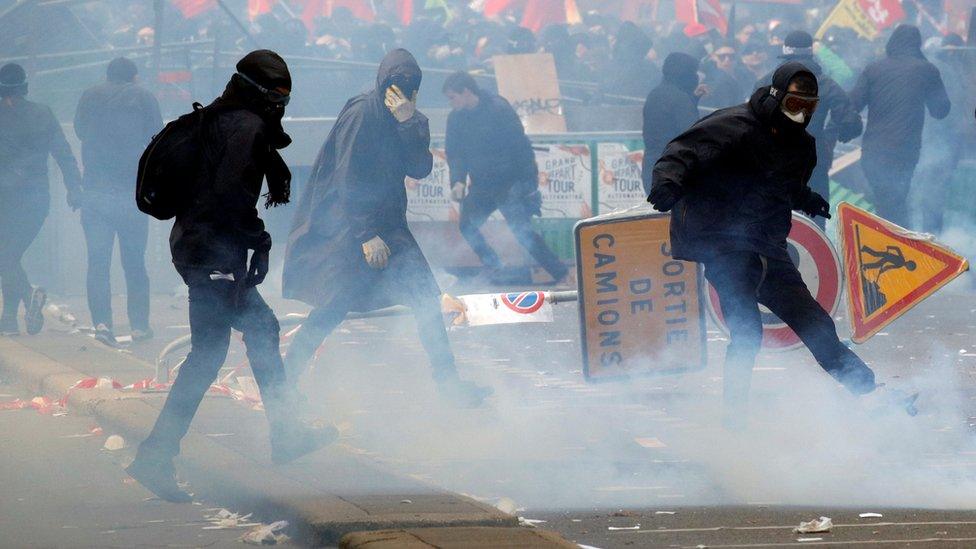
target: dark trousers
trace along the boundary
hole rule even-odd
[[[535,232],[531,225],[532,209],[525,201],[509,197],[499,204],[493,196],[482,193],[471,193],[461,203],[460,232],[485,266],[494,269],[502,267],[500,259],[481,233],[480,228],[496,209],[501,212],[519,244],[557,281],[565,276],[567,267],[561,263],[539,234]]]
[[[290,384],[294,384],[325,339],[344,319],[352,309],[353,300],[363,297],[357,292],[335,292],[336,296],[331,303],[313,309],[289,345],[285,361],[288,380]],[[432,376],[436,382],[451,381],[457,377],[454,357],[444,324],[438,301],[435,297],[416,294],[409,294],[405,292],[403,296],[406,305],[410,307],[415,318],[419,337],[431,363]]]
[[[875,388],[874,373],[846,346],[839,340],[832,318],[811,295],[795,265],[788,260],[771,259],[752,252],[729,252],[704,262],[705,276],[718,293],[723,314],[730,333],[730,343],[726,351],[724,381],[724,394],[726,405],[732,409],[743,407],[748,399],[752,368],[762,343],[762,321],[758,304],[765,305],[795,332],[812,353],[822,368],[854,394],[866,394]]]
[[[148,218],[133,207],[125,207],[107,199],[102,203],[83,207],[81,218],[87,244],[88,267],[87,272],[87,298],[93,326],[103,324],[113,330],[110,276],[112,258],[116,235],[119,241],[120,257],[126,281],[128,318],[131,329],[145,330],[149,329],[149,311],[150,307],[149,280],[145,264],[145,257],[148,235]]]
[[[234,273],[236,281],[217,279],[207,270],[190,270],[182,274],[189,288],[189,317],[191,333],[191,350],[181,367],[162,410],[151,433],[138,449],[140,458],[166,462],[179,454],[179,447],[204,396],[216,378],[226,358],[232,329],[242,332],[250,366],[261,393],[267,416],[273,428],[290,419],[285,411],[284,372],[279,349],[279,324],[273,312],[255,288],[244,288],[241,283],[244,272]]]
[[[0,192],[0,288],[2,288],[3,305],[0,323],[8,326],[16,325],[18,311],[21,303],[27,304],[30,298],[32,288],[21,262],[24,255],[39,233],[48,213],[49,198],[45,195],[37,196]]]
[[[910,227],[908,200],[911,184],[917,161],[917,155],[906,155],[905,159],[893,155],[864,154],[861,161],[862,169],[872,192],[874,204],[880,217],[906,228]]]

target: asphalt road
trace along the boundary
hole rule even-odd
[[[220,512],[220,506],[212,502],[199,502],[189,505],[174,505],[159,500],[128,478],[122,469],[131,459],[130,449],[110,451],[103,448],[109,434],[98,431],[91,418],[72,414],[60,415],[43,414],[33,409],[0,411],[0,431],[3,435],[0,445],[0,467],[3,489],[0,498],[0,547],[242,547],[241,537],[250,527],[219,527],[210,519]],[[16,385],[0,382],[0,402],[34,398],[33,394]]]
[[[585,545],[600,547],[652,547],[905,546],[976,547],[976,299],[964,282],[943,290],[857,350],[891,388],[921,392],[918,417],[910,418],[879,400],[864,402],[849,396],[825,374],[805,351],[762,355],[755,370],[748,430],[728,432],[720,427],[721,362],[726,338],[710,326],[708,368],[692,374],[592,384],[581,379],[577,310],[573,305],[557,305],[555,323],[460,329],[450,334],[462,375],[496,389],[486,409],[456,410],[437,399],[424,356],[410,318],[346,321],[326,343],[301,384],[317,414],[341,426],[344,444],[405,475],[489,502]],[[186,333],[185,298],[166,297],[153,300],[157,340],[128,349],[150,360],[169,339]],[[792,527],[822,515],[832,517],[836,527],[828,534],[794,535]],[[225,372],[244,364],[243,348],[235,341]],[[304,310],[298,304],[271,299],[278,313]],[[859,518],[861,512],[881,512],[882,518]],[[68,304],[79,317],[86,317],[78,302]]]

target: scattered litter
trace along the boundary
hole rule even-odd
[[[286,542],[290,539],[287,535],[277,532],[288,526],[288,522],[283,520],[266,525],[260,525],[244,534],[240,539],[245,543],[253,545],[275,545]]]
[[[799,526],[793,529],[794,533],[802,533],[800,534],[814,533],[829,532],[833,526],[831,518],[822,516],[818,519],[806,522],[801,522]]]
[[[612,526],[608,527],[608,530],[612,531],[631,530],[638,530],[642,527],[638,523],[637,525],[630,527],[616,527]]]
[[[861,518],[882,518],[884,514],[878,513],[870,512],[860,513],[859,516]]]
[[[517,505],[511,498],[503,497],[496,503],[495,507],[504,513],[508,514],[513,515],[517,512]]]
[[[110,435],[106,440],[104,444],[103,448],[110,451],[116,451],[125,448],[125,442],[122,436],[116,435]]]
[[[655,511],[655,515],[675,515],[676,513],[677,512],[671,511]]]
[[[243,527],[262,526],[262,523],[251,522],[247,522],[253,514],[241,515],[229,511],[221,507],[215,515],[211,515],[206,517],[211,526],[202,527],[206,530],[226,529]]]
[[[823,541],[823,537],[817,537],[813,538],[797,538],[798,543],[799,542],[812,542]]]
[[[634,439],[637,444],[645,448],[666,448],[667,446],[661,441],[655,437],[639,437]]]
[[[532,519],[522,517],[518,517],[519,524],[525,526],[534,527],[539,524],[542,524],[547,522],[546,520]]]

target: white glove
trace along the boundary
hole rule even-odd
[[[400,89],[396,85],[392,85],[387,90],[385,96],[385,104],[397,121],[401,123],[405,122],[413,117],[416,111],[416,94],[411,98],[407,98]]]
[[[386,268],[390,254],[390,250],[386,244],[378,235],[368,241],[362,244],[363,253],[367,263],[372,268],[381,270]]]
[[[452,199],[456,202],[461,202],[467,194],[467,187],[466,183],[460,182],[456,182],[452,184],[450,194]]]

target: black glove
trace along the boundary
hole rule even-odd
[[[821,216],[827,219],[831,219],[830,210],[830,205],[828,201],[824,199],[821,195],[815,192],[811,191],[810,195],[807,199],[804,204],[801,205],[800,210],[811,218],[815,218],[817,216]]]
[[[269,250],[255,250],[252,254],[246,278],[246,287],[252,287],[257,286],[263,282],[269,271]]]
[[[682,194],[681,188],[677,185],[672,183],[666,183],[653,187],[648,196],[647,202],[651,203],[655,210],[662,212],[669,212],[681,198]]]

